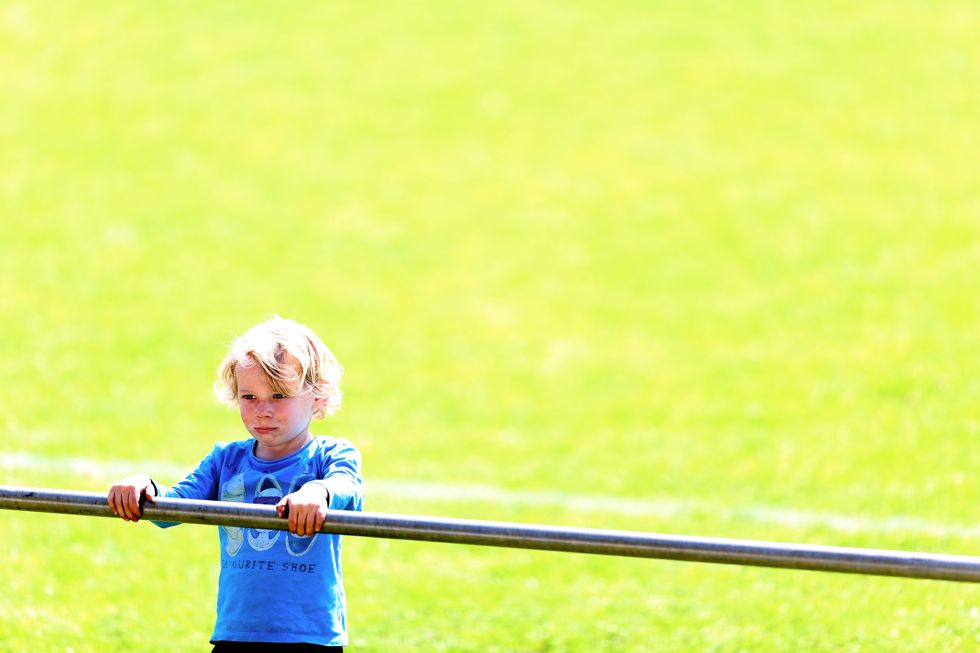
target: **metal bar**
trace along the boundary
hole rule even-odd
[[[883,550],[609,530],[363,512],[331,511],[321,532],[347,535],[520,548],[730,564],[970,582],[980,582],[980,557],[888,550]],[[154,521],[233,526],[280,530],[287,529],[286,521],[278,517],[273,506],[229,502],[159,498],[144,504],[144,518]],[[108,506],[106,494],[24,487],[0,486],[0,509],[49,512],[90,516],[115,517]]]

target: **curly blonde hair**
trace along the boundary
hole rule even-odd
[[[332,415],[340,408],[342,397],[340,382],[344,370],[331,351],[311,329],[295,321],[274,315],[251,328],[233,341],[230,350],[217,369],[218,379],[214,385],[214,393],[218,401],[236,407],[238,391],[236,370],[239,365],[245,366],[258,365],[268,378],[273,389],[288,396],[310,392],[314,398],[326,400],[316,406],[313,416],[318,419]]]

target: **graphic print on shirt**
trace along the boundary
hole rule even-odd
[[[231,478],[221,486],[220,501],[244,502],[245,498],[244,473],[239,473]],[[244,535],[243,528],[237,527],[221,526],[226,534],[226,550],[229,556],[234,557],[240,549],[244,542]]]
[[[256,504],[276,505],[283,496],[281,486],[273,474],[265,474],[257,483],[254,497],[252,502]],[[274,530],[249,528],[247,532],[247,538],[250,545],[255,551],[264,551],[270,549],[280,537],[282,531]]]
[[[315,533],[311,536],[299,536],[287,531],[286,536],[286,544],[287,552],[294,557],[299,557],[305,555],[312,547],[318,533]],[[313,475],[306,472],[301,472],[294,477],[290,485],[289,493],[291,494],[299,489],[306,483],[316,479]]]

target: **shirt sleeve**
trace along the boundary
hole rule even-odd
[[[329,499],[328,508],[332,510],[341,510],[362,511],[364,498],[363,479],[361,473],[361,457],[359,452],[353,444],[343,439],[338,439],[333,447],[324,451],[325,463],[321,478],[317,483],[324,486],[329,493]]]
[[[196,468],[183,479],[170,488],[154,480],[154,484],[158,489],[160,497],[175,498],[209,500],[217,500],[220,466],[222,448],[221,444],[216,444],[212,450],[199,462]],[[157,522],[152,522],[162,528],[168,528],[174,526],[178,522]]]

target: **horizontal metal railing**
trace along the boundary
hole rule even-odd
[[[651,558],[930,579],[980,583],[980,557],[890,550],[884,550],[596,529],[363,512],[331,511],[321,532],[347,535]],[[152,502],[144,502],[144,518],[155,521],[285,530],[288,522],[278,516],[274,506],[228,502],[157,498]],[[115,518],[107,503],[107,494],[38,488],[0,486],[0,509],[47,512]]]

